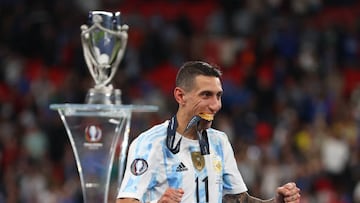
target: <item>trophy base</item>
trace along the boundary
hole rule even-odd
[[[121,150],[118,159],[118,173],[117,180],[119,185],[121,184],[126,164],[127,151],[129,143],[129,138],[131,117],[133,112],[141,113],[144,112],[157,112],[158,106],[142,105],[125,105],[121,104],[117,105],[109,104],[76,104],[66,103],[64,104],[51,104],[50,109],[58,111],[65,128],[72,147],[79,175],[84,203],[110,203],[109,198],[117,197],[116,191],[111,190],[112,177],[112,168],[118,147],[121,145]]]
[[[90,88],[86,96],[85,102],[88,104],[120,104],[122,103],[121,98],[121,91],[120,89],[100,88]]]

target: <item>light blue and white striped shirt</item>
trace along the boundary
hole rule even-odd
[[[210,154],[206,155],[200,155],[199,141],[189,139],[176,133],[175,144],[182,137],[179,153],[174,154],[167,148],[166,143],[167,129],[169,121],[164,122],[164,123],[157,125],[138,136],[130,145],[125,174],[118,194],[118,198],[134,198],[144,202],[148,202],[158,200],[167,188],[181,188],[185,191],[181,202],[188,203],[221,203],[223,194],[235,194],[248,191],[242,177],[237,167],[232,147],[225,133],[211,128],[207,130],[210,149]]]

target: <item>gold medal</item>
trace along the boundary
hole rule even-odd
[[[191,152],[191,156],[193,163],[194,167],[199,171],[201,171],[205,166],[205,160],[203,156],[200,152]]]

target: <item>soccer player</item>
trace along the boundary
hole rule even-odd
[[[176,86],[174,90],[174,97],[178,104],[178,110],[172,118],[140,134],[130,145],[127,164],[123,180],[120,187],[117,198],[117,203],[142,202],[173,203],[171,202],[199,203],[244,202],[248,203],[257,202],[291,202],[296,203],[300,202],[300,191],[295,183],[288,183],[278,188],[274,193],[274,198],[267,200],[262,200],[248,194],[246,185],[238,169],[233,150],[226,134],[218,130],[211,128],[212,121],[222,105],[221,100],[223,92],[221,81],[221,72],[217,67],[201,61],[191,61],[186,63],[180,68],[176,78]]]

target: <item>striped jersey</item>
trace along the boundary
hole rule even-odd
[[[169,121],[163,123],[155,126],[139,135],[131,144],[128,153],[126,169],[117,198],[134,198],[140,200],[140,202],[148,202],[160,199],[160,198],[167,188],[181,188],[185,191],[181,202],[188,203],[221,203],[223,194],[235,194],[248,191],[242,177],[237,167],[232,147],[225,133],[211,128],[207,130],[208,138],[209,142],[210,154],[205,155],[201,155],[198,141],[186,138],[176,132],[175,138],[176,144],[181,138],[180,145],[180,149],[178,153],[172,153],[168,148],[166,144],[167,129]]]

